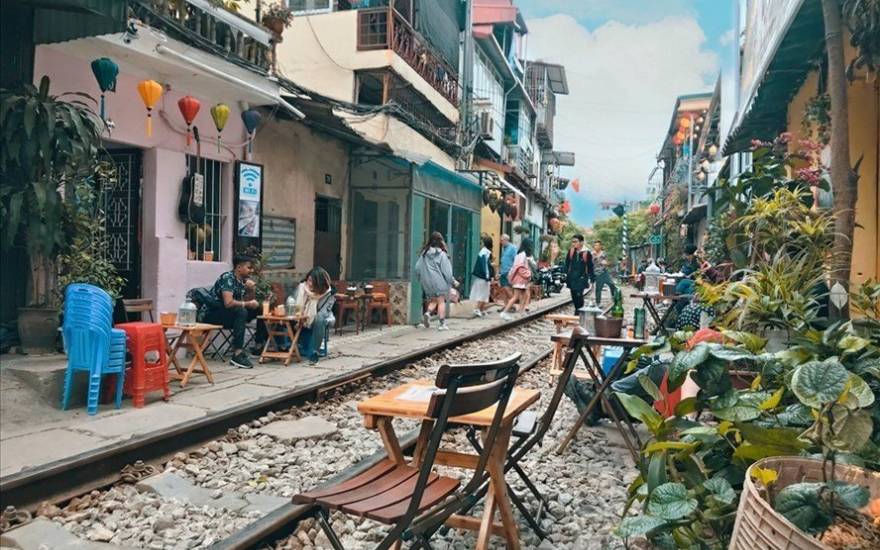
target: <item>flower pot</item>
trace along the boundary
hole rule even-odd
[[[788,330],[780,329],[771,329],[769,328],[764,330],[764,336],[767,340],[766,351],[769,353],[774,353],[786,349],[788,344],[789,338]]]
[[[281,35],[284,31],[285,25],[283,20],[271,17],[264,17],[262,20],[262,24],[267,28],[277,35]]]
[[[209,262],[213,261],[213,251],[204,251],[203,254],[203,261]]]
[[[831,478],[831,463],[823,464],[822,460],[797,457],[770,457],[758,461],[749,468],[746,474],[729,550],[752,550],[756,548],[771,550],[788,550],[796,548],[800,550],[831,550],[829,546],[802,531],[773,509],[772,504],[763,497],[758,485],[751,479],[751,473],[755,467],[777,471],[778,477],[772,489],[776,492],[789,485],[800,482],[821,482],[823,478],[823,466],[828,469],[828,478]],[[856,466],[837,464],[834,472],[835,480],[861,485],[869,489],[872,499],[880,497],[880,472],[873,472]]]
[[[59,318],[59,313],[56,308],[40,307],[26,307],[18,309],[18,331],[22,347],[27,352],[32,354],[49,353],[55,352],[55,344],[58,336]]]

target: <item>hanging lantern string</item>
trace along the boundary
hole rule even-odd
[[[187,132],[186,127],[182,127],[177,123],[171,120],[164,109],[157,111],[160,117],[168,126],[170,130],[183,136],[186,136]],[[233,150],[230,148],[237,147],[242,147],[248,144],[248,141],[244,141],[239,143],[229,143],[228,141],[222,143],[222,148],[234,154]],[[219,142],[216,138],[209,137],[203,134],[200,138],[202,142]]]

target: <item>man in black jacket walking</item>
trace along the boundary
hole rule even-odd
[[[578,310],[584,305],[584,291],[590,286],[590,282],[594,279],[594,269],[592,255],[589,250],[584,249],[584,236],[577,234],[571,238],[571,246],[565,260],[565,268],[567,279],[567,286],[570,288],[575,314],[578,314]]]

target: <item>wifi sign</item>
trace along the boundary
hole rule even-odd
[[[240,195],[239,199],[254,200],[259,200],[261,185],[261,167],[246,165],[242,165],[239,171]]]

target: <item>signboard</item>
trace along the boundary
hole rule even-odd
[[[263,174],[263,169],[261,165],[241,161],[237,163],[236,180],[238,190],[237,227],[237,236],[247,238],[259,238],[261,226],[261,213]]]
[[[662,241],[662,236],[658,234],[653,234],[655,235],[650,235],[649,240],[649,244],[654,245],[660,245]]]

